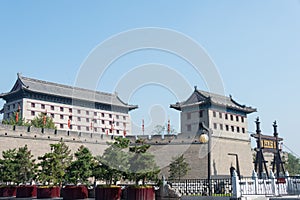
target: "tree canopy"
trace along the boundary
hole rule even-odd
[[[88,148],[84,147],[85,146],[80,146],[77,152],[75,152],[75,160],[71,162],[70,166],[67,169],[65,176],[66,181],[69,183],[77,184],[79,183],[88,184],[88,178],[92,177],[93,172],[93,168],[95,165],[95,159],[92,155]]]
[[[172,162],[170,163],[169,168],[169,179],[180,179],[187,174],[187,173],[189,169],[189,164],[186,162],[184,157],[183,154],[182,155],[175,157],[174,157]]]
[[[69,148],[64,142],[60,142],[56,144],[50,144],[51,150],[51,152],[47,153],[42,156],[37,158],[42,161],[39,163],[40,169],[38,175],[38,179],[44,183],[45,185],[46,181],[48,184],[61,185],[63,184],[66,169],[69,167],[72,160],[71,150]]]
[[[48,114],[45,113],[41,113],[33,119],[31,120],[30,125],[38,128],[43,128],[56,129],[56,127],[54,123],[52,118],[46,115]]]
[[[288,153],[287,163],[286,161],[285,166],[286,170],[290,173],[288,174],[292,176],[296,175],[299,175],[300,173],[300,159],[293,155],[294,154]]]

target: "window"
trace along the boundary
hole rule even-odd
[[[69,128],[72,129],[72,125],[70,125]]]
[[[220,124],[220,130],[223,130],[223,124]]]
[[[10,105],[7,105],[7,110],[10,110]]]
[[[217,130],[217,123],[215,123],[213,125],[215,130],[216,128]]]
[[[77,121],[81,121],[81,118],[79,117],[77,117]]]
[[[54,106],[51,106],[51,110],[54,110]]]
[[[239,116],[236,116],[236,120],[238,123],[239,119]]]
[[[105,121],[103,120],[100,121],[102,122],[100,123],[105,124]]]
[[[222,118],[222,114],[223,113],[219,112],[219,118]]]
[[[97,128],[95,126],[94,128],[94,132],[97,132]]]
[[[119,126],[119,122],[116,122],[116,126]]]
[[[60,107],[60,111],[63,112],[64,110],[64,108],[62,107]]]
[[[236,127],[237,132],[239,133],[240,131],[240,127]]]
[[[112,129],[110,129],[109,132],[112,133]]]
[[[123,116],[123,120],[126,120],[126,116]]]
[[[227,125],[225,125],[226,131],[229,131],[229,126]]]
[[[103,127],[102,130],[103,134],[105,131],[105,129]]]
[[[119,115],[116,115],[116,119],[119,119]]]
[[[60,128],[64,128],[64,124],[60,124]]]
[[[109,118],[112,118],[112,114],[109,114]]]
[[[89,115],[89,111],[86,111],[86,115]]]
[[[94,116],[97,116],[97,112],[94,112]]]
[[[31,116],[35,116],[35,111],[31,111]]]
[[[81,130],[81,126],[78,126],[77,129],[80,130]]]
[[[109,121],[109,125],[112,125],[112,121]]]
[[[41,109],[45,109],[45,104],[41,104]]]
[[[35,103],[31,103],[31,107],[34,108],[35,108]]]
[[[202,118],[203,116],[203,110],[200,110],[199,113],[199,118]]]
[[[230,118],[232,122],[233,120],[233,115],[230,115]]]
[[[241,116],[241,122],[244,122],[244,117]]]
[[[117,130],[117,134],[119,134],[119,130]]]
[[[86,131],[89,131],[89,127],[86,127]]]
[[[52,112],[51,114],[51,118],[54,118],[55,116]]]
[[[62,115],[60,115],[60,119],[64,119],[64,116]]]
[[[86,118],[86,122],[89,122],[89,118]]]
[[[187,113],[187,118],[188,120],[191,119],[191,113]]]
[[[226,112],[225,117],[226,121],[228,118],[228,114]]]
[[[69,116],[69,119],[72,120],[72,116]]]
[[[15,104],[13,104],[13,109],[15,109]]]
[[[81,114],[81,110],[77,110],[77,113],[80,114]]]
[[[101,117],[104,117],[106,115],[103,113],[101,113]]]
[[[245,128],[242,128],[242,133],[245,133]]]
[[[234,126],[231,126],[231,131],[234,132]]]
[[[191,124],[187,125],[187,131],[191,131],[191,125],[189,125]]]
[[[213,111],[213,117],[216,117],[216,113],[217,112]]]
[[[69,113],[72,113],[72,108],[69,108]]]

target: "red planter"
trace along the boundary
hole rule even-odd
[[[49,198],[53,198],[60,197],[60,187],[56,186],[52,186],[54,187],[38,187],[37,190],[37,199]]]
[[[121,187],[96,187],[95,190],[95,199],[98,200],[120,200],[121,198]]]
[[[155,200],[155,192],[153,187],[146,187],[136,188],[130,187],[126,189],[127,191],[127,199],[134,200]]]
[[[37,195],[37,189],[36,185],[27,185],[29,186],[25,185],[27,186],[18,186],[16,190],[16,198],[21,198],[36,197]]]
[[[16,196],[16,186],[1,186],[0,189],[0,197],[11,197]]]
[[[86,186],[65,186],[62,191],[62,195],[64,200],[69,200],[80,199],[84,199],[88,198],[88,190]]]

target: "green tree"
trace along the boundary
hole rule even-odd
[[[22,118],[21,113],[19,112],[14,112],[12,116],[8,119],[2,121],[2,124],[12,125],[23,126],[29,126],[30,124],[25,122],[25,118]]]
[[[20,147],[17,152],[14,159],[15,159],[15,169],[17,173],[17,178],[16,182],[19,183],[27,183],[35,179],[37,170],[37,166],[35,163],[35,159],[33,159],[33,155],[32,155],[30,150],[28,148],[26,144],[24,147]]]
[[[287,171],[288,171],[291,176],[298,175],[300,174],[300,159],[294,156],[293,154],[289,153],[288,154],[287,162],[285,163],[285,167]]]
[[[64,179],[65,173],[67,168],[69,167],[72,160],[71,150],[69,148],[64,142],[60,142],[56,144],[50,144],[51,150],[51,152],[45,154],[41,157],[37,158],[42,161],[39,163],[40,169],[38,175],[38,179],[44,183],[45,184],[46,182],[61,186]]]
[[[128,160],[128,154],[124,150],[129,147],[129,143],[130,143],[129,139],[120,137],[115,137],[115,141],[113,143],[109,143],[110,146],[106,149],[101,157],[98,157],[99,164],[98,165],[94,171],[94,174],[95,178],[100,179],[106,180],[106,184],[110,185],[114,183],[115,185],[118,180],[122,179],[124,175],[128,172],[129,165]]]
[[[183,155],[179,155],[181,156],[174,157],[172,162],[169,165],[169,179],[179,179],[179,180],[184,176],[186,175],[189,169],[189,165],[185,160],[184,156]]]
[[[147,151],[150,147],[150,145],[148,144],[144,144],[144,140],[140,139],[139,138],[136,142],[135,146],[129,148],[130,153],[129,164],[130,164],[128,177],[135,181],[136,185],[141,179],[144,186],[146,180],[155,180],[155,182],[158,178],[158,175],[160,171],[159,167],[157,166],[153,155],[147,152]]]
[[[67,169],[65,176],[67,182],[75,184],[81,183],[86,184],[88,184],[88,178],[92,177],[93,168],[95,165],[95,159],[92,155],[88,148],[84,147],[85,146],[80,146],[77,152],[75,152],[75,160],[71,162],[70,166]]]
[[[167,129],[168,125],[166,124],[165,126],[161,125],[157,125],[155,126],[153,131],[152,132],[152,133],[161,135],[168,131]],[[170,130],[169,134],[172,134],[176,132],[174,128],[171,126],[169,132]]]
[[[2,154],[3,159],[0,160],[1,166],[1,175],[0,173],[1,179],[2,181],[11,184],[12,182],[16,183],[17,181],[17,174],[18,172],[16,170],[16,161],[15,159],[17,154],[17,150],[15,149],[8,149],[10,150],[3,151]]]
[[[43,128],[56,129],[56,127],[54,123],[52,118],[46,115],[46,113],[41,113],[33,119],[31,120],[30,125],[38,128]]]

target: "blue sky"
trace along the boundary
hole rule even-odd
[[[222,78],[226,95],[232,94],[237,101],[257,108],[258,112],[249,116],[249,130],[254,131],[254,121],[257,116],[261,117],[263,133],[272,134],[272,122],[277,119],[280,134],[284,139],[284,144],[300,155],[298,123],[300,110],[298,105],[300,101],[299,85],[300,57],[300,1],[293,0],[283,1],[278,0],[254,1],[180,1],[165,1],[10,1],[0,1],[0,61],[1,71],[0,92],[5,92],[10,90],[16,78],[16,73],[21,72],[25,76],[71,85],[75,82],[81,65],[95,47],[108,38],[121,32],[136,28],[151,27],[159,27],[175,30],[190,37],[203,47],[215,64]],[[109,92],[114,92],[116,82],[128,71],[139,65],[150,63],[160,63],[168,66],[184,76],[191,86],[198,85],[198,88],[206,90],[204,81],[187,62],[169,53],[156,50],[143,50],[126,55],[115,61],[105,73],[98,85],[97,90]],[[143,117],[146,125],[151,123],[149,110],[154,104],[164,108],[165,119],[169,117],[175,129],[179,129],[179,113],[167,108],[169,104],[177,101],[176,97],[165,88],[157,85],[148,85],[138,89],[128,101],[132,104],[138,104],[140,109],[132,112],[133,121],[138,125]],[[5,102],[0,101],[0,107]]]

